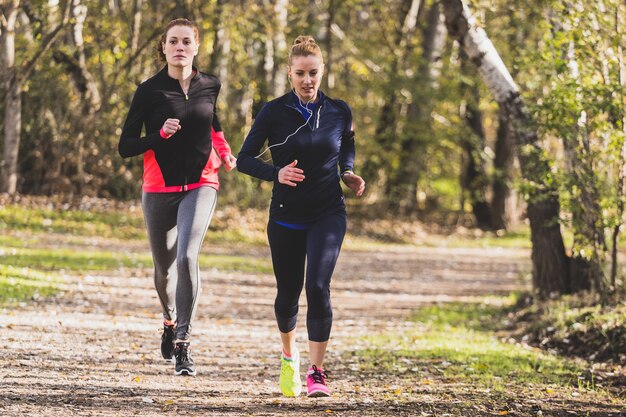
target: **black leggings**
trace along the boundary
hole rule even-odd
[[[312,224],[305,230],[296,230],[277,224],[273,220],[269,221],[267,231],[277,285],[277,294],[275,302],[275,313],[279,330],[284,333],[290,332],[297,326],[298,302],[304,284],[305,260],[306,264],[307,328],[309,341],[324,342],[329,339],[332,323],[332,308],[330,298],[330,282],[345,234],[347,225],[346,212],[339,212],[328,216]]]

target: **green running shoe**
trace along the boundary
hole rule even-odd
[[[302,384],[300,378],[300,360],[299,353],[295,352],[290,360],[285,358],[281,353],[280,389],[285,397],[294,397],[299,396],[302,390]]]

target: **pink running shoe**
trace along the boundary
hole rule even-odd
[[[330,391],[327,385],[326,380],[327,376],[323,369],[318,369],[315,364],[308,370],[306,379],[307,385],[307,397],[327,397],[331,395]]]

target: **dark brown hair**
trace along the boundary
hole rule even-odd
[[[321,63],[323,63],[323,58],[322,53],[320,48],[312,36],[300,35],[295,40],[289,52],[288,63],[291,67],[293,57],[301,56],[305,57],[310,55],[319,56]]]
[[[157,44],[156,49],[159,62],[166,62],[166,58],[163,49],[163,45],[167,38],[167,34],[172,27],[179,26],[186,26],[192,28],[194,32],[194,37],[197,43],[200,41],[199,36],[199,30],[198,25],[194,22],[185,18],[178,18],[169,22],[161,36]]]

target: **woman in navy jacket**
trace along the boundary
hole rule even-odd
[[[307,393],[309,397],[330,396],[323,364],[332,325],[332,309],[330,299],[330,282],[346,230],[346,210],[340,179],[360,197],[365,189],[365,181],[353,172],[355,150],[351,111],[346,102],[329,98],[319,90],[324,66],[320,48],[311,36],[298,36],[289,53],[288,75],[293,87],[291,92],[266,104],[258,114],[238,156],[238,170],[242,172],[274,183],[268,225],[268,236],[277,286],[275,313],[282,344],[280,387],[285,396],[298,396],[302,386],[299,374],[300,359],[296,345],[296,326],[300,293],[305,285],[307,300],[307,327],[309,342],[310,366],[307,373]],[[261,160],[269,149],[272,163]],[[267,150],[261,151],[267,141]]]

